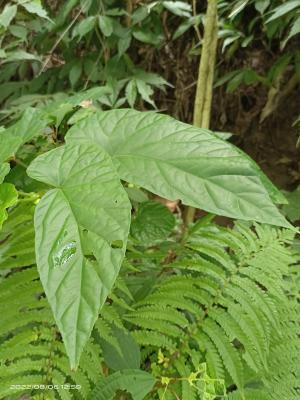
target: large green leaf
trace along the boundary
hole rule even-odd
[[[81,144],[63,146],[40,156],[33,161],[28,169],[28,174],[33,178],[55,187],[46,194],[39,203],[35,213],[36,247],[37,264],[43,286],[58,326],[62,335],[72,368],[78,365],[80,355],[95,322],[99,311],[112,287],[117,276],[124,256],[130,223],[130,202],[117,176],[109,156],[97,146]]]
[[[147,394],[151,391],[155,383],[155,378],[147,372],[140,370],[130,369],[116,372],[113,374],[101,379],[94,389],[89,397],[90,400],[113,400],[117,391],[120,390],[125,390],[131,394],[133,400],[143,400]]]
[[[150,191],[166,198],[173,200],[180,199],[185,204],[203,209],[210,212],[239,219],[251,220],[280,226],[291,227],[271,201],[282,201],[282,196],[260,170],[252,160],[236,147],[212,134],[207,130],[194,127],[180,122],[170,117],[152,112],[139,112],[132,110],[113,110],[96,114],[84,120],[71,128],[67,135],[66,141],[79,143],[92,142],[97,143],[104,148],[112,157],[122,179],[144,187]]]

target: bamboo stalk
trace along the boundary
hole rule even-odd
[[[208,0],[207,10],[205,18],[203,44],[201,56],[199,64],[199,68],[197,86],[194,104],[194,113],[193,124],[198,127],[203,128],[209,128],[210,122],[211,111],[213,91],[213,82],[217,48],[218,25],[217,0]],[[194,221],[195,213],[195,208],[191,207],[187,207],[185,211],[184,222],[185,226],[187,226]]]

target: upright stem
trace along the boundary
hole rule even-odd
[[[205,20],[203,44],[199,67],[197,86],[194,107],[194,113],[193,124],[198,127],[205,128],[209,128],[211,111],[213,88],[213,82],[217,48],[218,25],[217,0],[208,0],[207,10]],[[187,207],[185,211],[185,226],[193,222],[195,215],[195,208],[191,207]]]
[[[130,27],[131,25],[131,15],[133,11],[133,5],[132,0],[127,0],[126,3],[126,10],[127,14],[126,19],[126,23],[127,27]]]
[[[199,70],[196,94],[194,105],[194,117],[193,122],[196,127],[209,128],[209,120],[207,123],[207,114],[210,116],[212,93],[212,84],[215,64],[217,41],[217,0],[208,0],[207,10],[205,20],[204,35],[202,51],[199,66]],[[206,121],[206,126],[202,126],[205,119]]]

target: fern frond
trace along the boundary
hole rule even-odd
[[[189,383],[188,379],[182,379],[180,383],[181,383],[181,397],[179,397],[183,400],[197,400],[199,397],[196,388]],[[188,365],[184,363],[184,361],[180,359],[178,359],[174,364],[175,368],[177,371],[180,377],[184,377],[188,378],[192,372]]]
[[[237,223],[234,229],[220,228],[216,226],[201,226],[187,238],[185,252],[181,251],[175,262],[169,266],[166,274],[161,276],[149,294],[142,300],[132,305],[134,311],[124,314],[124,319],[137,328],[132,332],[137,341],[146,349],[150,346],[155,353],[161,348],[166,349],[168,362],[166,367],[172,374],[178,365],[192,371],[191,356],[196,350],[202,359],[198,362],[205,362],[212,377],[226,380],[228,386],[236,385],[240,391],[230,395],[233,399],[238,396],[242,399],[265,398],[265,393],[272,393],[272,386],[283,373],[281,368],[275,366],[283,358],[285,367],[289,356],[293,365],[286,377],[290,392],[295,395],[295,382],[293,378],[299,369],[295,367],[298,358],[291,354],[298,349],[300,328],[298,324],[291,324],[291,320],[297,318],[297,307],[292,305],[292,300],[288,292],[290,286],[296,287],[295,282],[291,281],[289,272],[298,260],[290,246],[293,235],[291,232],[267,226],[256,225],[254,229],[244,223]],[[295,339],[290,341],[293,351],[286,351],[287,357],[282,354],[285,350],[278,347],[283,337]],[[254,378],[264,387],[261,391],[247,388],[247,380]],[[282,311],[289,316],[283,323]],[[164,342],[172,338],[172,345]],[[182,392],[175,392],[179,399]],[[144,353],[151,357],[149,349]],[[275,348],[280,355],[276,359]],[[274,368],[280,371],[278,375],[274,372]],[[175,328],[180,326],[181,334]],[[278,387],[278,393],[282,393]]]
[[[27,206],[26,210],[31,211],[31,215],[26,214],[26,218],[21,217],[25,207],[21,205],[13,209],[0,235],[5,238],[0,246],[0,264],[4,270],[3,278],[0,282],[0,294],[1,300],[0,311],[3,316],[0,327],[0,398],[5,399],[15,395],[29,394],[31,399],[73,399],[75,392],[68,389],[68,385],[77,386],[75,399],[86,399],[102,372],[101,363],[101,348],[90,340],[83,354],[82,361],[77,371],[71,371],[62,341],[54,322],[51,311],[43,291],[34,262],[34,239],[32,228],[28,229],[27,222],[32,222],[32,215],[33,209]],[[26,238],[25,245],[17,243],[15,234],[7,234],[12,227],[20,237]],[[48,385],[57,385],[55,390],[42,389]],[[33,385],[45,385],[39,387]],[[31,257],[26,259],[27,255]]]
[[[171,351],[176,349],[176,347],[175,342],[163,335],[162,335],[158,332],[154,332],[146,330],[135,330],[131,332],[133,337],[134,337],[138,344],[145,346],[152,346],[158,348],[165,348]]]
[[[238,391],[235,392],[228,395],[226,400],[269,400],[268,394],[262,390],[256,389],[247,389],[242,393],[241,393]]]
[[[244,385],[243,369],[240,357],[235,347],[229,342],[227,337],[222,329],[212,320],[207,320],[206,324],[204,325],[203,330],[215,345],[222,359],[224,365],[227,370],[238,387],[242,389]]]

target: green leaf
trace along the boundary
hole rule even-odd
[[[89,116],[96,111],[95,110],[93,107],[89,107],[87,108],[82,108],[80,109],[71,116],[67,121],[68,125],[72,125],[85,118]]]
[[[244,73],[244,81],[246,85],[250,85],[254,83],[259,81],[260,77],[255,71],[250,69],[246,69]]]
[[[270,0],[256,0],[255,3],[255,8],[260,14],[264,14],[264,13],[269,6],[270,4]]]
[[[118,40],[118,56],[120,57],[126,52],[129,47],[131,43],[132,37],[130,34],[128,34]]]
[[[136,83],[134,79],[131,79],[127,85],[125,90],[126,98],[129,104],[132,108],[134,107],[137,95],[137,90]]]
[[[192,12],[192,7],[191,5],[186,3],[187,2],[179,1],[163,1],[162,3],[165,8],[169,11],[176,15],[183,17],[190,17]]]
[[[284,47],[289,40],[296,35],[300,33],[300,15],[294,22],[290,31],[286,39],[284,40],[282,48],[283,47]]]
[[[293,222],[299,220],[300,220],[300,186],[294,191],[289,193],[285,192],[286,197],[289,203],[288,204],[283,206],[283,211],[286,216]]]
[[[136,187],[125,187],[125,189],[127,193],[130,200],[134,202],[141,203],[147,201],[148,201],[148,197],[146,193],[142,190]]]
[[[119,8],[111,8],[106,10],[106,14],[110,16],[122,16],[127,15],[127,13],[125,9]]]
[[[91,89],[80,92],[72,96],[64,98],[62,103],[62,100],[55,101],[46,106],[43,110],[46,114],[51,116],[56,116],[58,108],[60,107],[65,108],[67,112],[73,108],[79,106],[86,101],[90,101],[92,102],[102,98],[107,94],[111,93],[111,89],[106,86],[98,86],[100,87],[95,87]],[[72,107],[68,109],[67,105]],[[60,116],[61,112],[58,113]]]
[[[3,222],[7,219],[8,215],[6,209],[16,204],[18,197],[18,193],[13,185],[9,183],[2,183],[4,184],[0,184],[0,230],[2,227]]]
[[[49,112],[49,117],[50,115],[52,119],[54,124],[57,130],[58,128],[68,113],[70,113],[74,108],[73,104],[61,102],[60,103],[55,110],[52,111],[51,114]]]
[[[273,10],[273,15],[265,22],[268,23],[272,21],[285,15],[293,10],[298,7],[300,7],[300,5],[299,0],[296,0],[292,1],[288,1],[285,3],[279,6]]]
[[[4,132],[5,133],[0,133],[0,161],[1,163],[9,159],[18,149],[22,143],[21,139],[18,137],[10,136]]]
[[[62,3],[54,25],[53,24],[53,29],[56,29],[62,26],[65,22],[67,18],[71,12],[74,7],[79,3],[79,0],[67,0]],[[86,7],[82,7],[83,11],[84,12],[85,12],[84,9]]]
[[[141,69],[135,69],[134,73],[134,77],[137,79],[141,80],[146,83],[155,86],[159,88],[163,88],[165,84],[166,85],[173,87],[169,82],[159,75],[155,73],[147,72]]]
[[[244,48],[248,46],[253,40],[254,39],[254,35],[253,34],[249,36],[247,36],[243,39],[241,43],[241,47]]]
[[[264,175],[256,164],[240,150],[229,143],[218,138],[208,130],[197,128],[180,122],[168,116],[152,112],[140,112],[125,109],[98,113],[72,127],[66,136],[67,143],[73,141],[77,143],[92,142],[97,143],[105,149],[111,155],[120,175],[121,179],[143,187],[152,192],[170,200],[180,199],[184,204],[203,209],[209,212],[234,218],[267,223],[281,226],[290,227],[290,225],[280,213],[272,202],[270,196],[275,200],[281,199],[282,195]]]
[[[278,58],[273,64],[268,73],[268,81],[271,83],[273,83],[276,79],[285,69],[291,60],[292,57],[291,54],[287,53]]]
[[[232,93],[233,92],[241,85],[244,80],[244,78],[245,72],[242,70],[237,74],[228,82],[226,90],[228,93]]]
[[[136,83],[137,89],[143,100],[150,104],[155,108],[155,104],[153,100],[152,100],[150,96],[152,96],[153,92],[153,90],[150,85],[146,83],[142,80],[140,79],[136,79]]]
[[[40,111],[29,107],[26,110],[19,121],[4,131],[0,133],[0,161],[1,163],[5,161],[14,155],[18,150],[21,145],[29,141],[35,137],[43,133],[43,129],[47,126],[47,121],[44,114]]]
[[[113,21],[110,17],[104,16],[99,16],[99,26],[104,36],[109,37],[113,32]]]
[[[50,21],[51,21],[48,16],[46,11],[42,6],[41,1],[37,0],[33,0],[25,3],[21,3],[21,4],[29,13],[38,15],[39,17],[47,19]]]
[[[7,28],[10,24],[11,22],[14,18],[17,12],[17,7],[16,5],[12,5],[6,4],[1,14],[0,15],[0,25],[1,25],[5,28]]]
[[[16,37],[22,39],[24,41],[26,40],[27,34],[28,32],[26,28],[22,26],[16,25],[10,25],[9,28],[10,33]]]
[[[4,182],[3,181],[6,175],[9,173],[10,169],[10,165],[7,163],[4,163],[0,164],[0,184]]]
[[[125,251],[130,222],[130,202],[116,174],[110,158],[101,148],[90,144],[62,146],[40,156],[33,161],[28,169],[28,176],[55,187],[44,196],[36,208],[35,217],[37,265],[43,286],[58,326],[62,335],[72,369],[77,366],[83,348],[89,337],[99,311],[112,287],[118,274]],[[118,246],[113,245],[117,242]]]
[[[152,201],[148,201],[140,204],[136,215],[132,222],[131,229],[131,233],[134,238],[143,244],[147,246],[159,240],[163,240],[167,238],[175,227],[175,216],[171,213],[167,207],[157,202]]]
[[[119,370],[130,369],[139,369],[141,361],[141,356],[139,346],[129,332],[115,327],[112,330],[112,336],[116,339],[118,344],[118,348],[114,347],[111,343],[109,343],[102,338],[100,343],[103,353],[104,360],[108,367],[115,371]]]
[[[239,69],[240,70],[235,70],[230,72],[223,75],[215,81],[214,88],[221,86],[232,79],[233,77],[239,73],[240,73],[241,70]]]
[[[84,13],[87,13],[91,7],[91,6],[93,2],[93,0],[80,0],[80,4],[82,9]]]
[[[141,22],[147,18],[149,14],[149,9],[146,5],[142,5],[139,7],[135,9],[132,15],[132,24],[137,24]]]
[[[71,69],[69,73],[69,79],[72,87],[73,89],[79,80],[82,72],[82,65],[80,61],[76,61],[78,62],[75,62]]]
[[[240,0],[242,1],[238,1],[236,4],[228,17],[229,18],[233,18],[239,14],[248,4],[250,0]]]
[[[172,38],[175,40],[187,31],[190,27],[199,25],[199,24],[201,21],[201,16],[199,15],[190,18],[182,22],[178,27],[174,33]]]
[[[226,48],[232,44],[233,43],[240,39],[240,34],[238,33],[232,36],[226,37],[223,42],[222,49],[222,53],[224,53]]]
[[[149,29],[143,28],[137,29],[137,28],[133,30],[133,36],[138,40],[144,43],[151,44],[154,46],[159,46],[161,43],[163,39],[163,36],[154,32],[153,32]]]
[[[113,374],[101,379],[94,389],[89,397],[90,400],[113,400],[117,390],[125,390],[131,394],[133,400],[143,400],[147,394],[151,391],[155,383],[155,378],[148,373],[141,370],[135,369],[137,370],[125,370],[116,372]]]
[[[94,16],[90,16],[79,22],[75,27],[73,31],[73,38],[77,36],[79,36],[79,40],[93,29],[95,25],[95,18]]]
[[[5,61],[2,62],[6,62],[23,61],[37,61],[41,62],[41,58],[38,56],[34,54],[32,54],[20,49],[15,51],[7,52]]]

